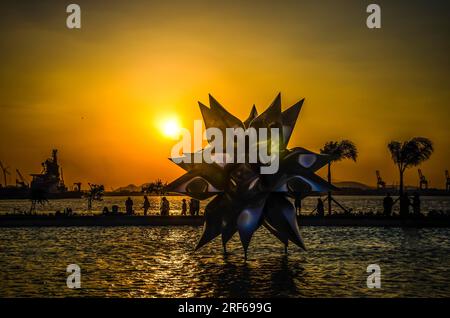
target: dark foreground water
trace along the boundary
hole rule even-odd
[[[264,229],[258,231],[250,246],[249,260],[245,264],[239,241],[235,237],[229,246],[230,254],[226,257],[222,256],[220,240],[215,241],[196,253],[192,251],[202,229],[198,227],[131,227],[97,228],[80,227],[72,228],[0,228],[0,297],[54,297],[77,296],[126,297],[353,297],[450,297],[450,229],[429,229],[306,227],[302,229],[308,251],[302,252],[292,246],[288,255],[284,254],[282,245]],[[66,287],[66,266],[76,262],[81,268],[81,289],[71,290]],[[367,265],[375,263],[381,266],[381,289],[367,289]]]

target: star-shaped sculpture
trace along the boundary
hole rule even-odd
[[[199,102],[200,108],[206,128],[215,127],[221,130],[225,136],[226,128],[279,128],[280,133],[279,146],[279,170],[273,174],[261,174],[260,169],[263,163],[224,163],[220,161],[209,163],[176,163],[188,172],[168,185],[168,191],[181,193],[199,200],[215,197],[206,205],[204,215],[205,221],[202,235],[196,247],[197,250],[221,234],[224,251],[226,253],[226,244],[237,231],[247,259],[247,250],[253,234],[260,226],[264,226],[287,247],[289,240],[304,250],[305,246],[299,230],[295,208],[288,198],[303,198],[314,192],[322,192],[336,189],[314,173],[332,159],[328,156],[314,153],[303,148],[298,147],[291,149],[286,148],[303,104],[304,98],[285,111],[281,111],[281,97],[279,93],[270,106],[258,116],[256,106],[252,107],[249,117],[243,122],[231,114],[209,94],[210,108]],[[266,141],[258,139],[258,143],[270,141],[270,135]],[[192,158],[194,154],[183,154],[183,156]],[[214,153],[219,157],[227,154]],[[249,150],[249,145],[244,149]]]

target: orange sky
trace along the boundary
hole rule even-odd
[[[57,1],[1,1],[0,11],[4,17],[0,22],[0,56],[2,63],[0,82],[0,160],[26,174],[40,172],[40,162],[48,156],[52,148],[59,148],[67,185],[76,181],[102,183],[108,188],[131,184],[139,184],[158,178],[172,180],[183,172],[167,160],[174,141],[163,137],[159,129],[160,122],[176,116],[186,128],[192,129],[194,119],[202,119],[196,101],[207,103],[209,92],[239,118],[245,119],[253,102],[261,112],[280,90],[285,108],[302,98],[306,100],[290,144],[316,151],[328,140],[349,139],[355,142],[360,152],[358,162],[341,162],[334,167],[334,180],[354,180],[373,185],[376,181],[374,171],[378,168],[389,185],[398,178],[386,147],[389,140],[425,136],[435,142],[435,154],[421,167],[433,187],[442,187],[450,156],[448,114],[449,100],[449,4],[428,1],[380,2],[382,9],[382,30],[368,30],[365,25],[365,1],[289,1],[140,1],[115,2],[107,1],[78,1],[82,10],[82,30],[68,30],[65,25],[65,4]],[[417,169],[410,169],[405,177],[408,184],[417,184]]]

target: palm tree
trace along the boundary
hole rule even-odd
[[[410,140],[405,141],[401,142],[397,141],[392,141],[388,144],[388,148],[391,154],[392,159],[397,166],[399,171],[400,182],[399,193],[401,197],[404,192],[404,173],[406,169],[411,167],[416,166],[430,158],[430,157],[434,150],[432,142],[428,138],[420,137],[415,137]]]
[[[88,183],[88,184],[90,188],[85,197],[87,199],[88,209],[90,212],[92,208],[92,203],[94,200],[97,201],[101,201],[103,200],[104,192],[104,185],[94,184]]]
[[[30,216],[32,214],[36,214],[36,207],[38,204],[42,206],[48,203],[47,194],[45,190],[38,188],[32,188],[30,191],[30,196],[31,204],[29,212]]]
[[[164,183],[160,180],[162,179],[157,179],[157,180],[148,184],[143,186],[141,190],[143,192],[146,194],[149,194],[154,193],[158,195],[162,195],[166,193],[167,182]]]
[[[323,154],[329,155],[332,158],[328,164],[328,183],[332,184],[331,183],[331,163],[336,162],[346,159],[351,159],[354,161],[356,161],[358,154],[357,148],[353,142],[349,140],[343,140],[339,142],[337,141],[332,141],[326,142],[324,146],[320,151]],[[331,190],[328,193],[328,212],[331,216],[332,205],[332,201]]]

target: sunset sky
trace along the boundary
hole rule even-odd
[[[201,119],[197,100],[207,104],[209,92],[239,118],[245,119],[254,103],[261,113],[278,93],[282,92],[282,104],[285,109],[304,97],[305,103],[290,144],[318,151],[327,140],[350,139],[356,143],[360,153],[357,164],[349,161],[336,164],[333,169],[335,181],[352,180],[372,185],[376,183],[375,170],[380,170],[387,184],[397,182],[398,176],[386,147],[389,141],[421,136],[430,138],[435,143],[435,153],[421,168],[433,187],[444,187],[444,169],[450,169],[449,76],[450,3],[446,1],[130,1],[7,1],[0,2],[0,160],[14,169],[18,168],[25,174],[40,172],[40,162],[49,156],[52,148],[59,149],[67,186],[76,181],[102,183],[108,189],[133,183],[140,184],[159,178],[169,181],[181,175],[181,169],[166,159],[175,141],[163,135],[160,128],[162,123],[175,118],[186,128],[193,129],[193,119]],[[366,8],[369,3],[379,3],[382,10],[382,29],[372,31],[366,27]],[[78,2],[82,12],[82,30],[69,30],[66,26],[66,5]],[[418,184],[417,168],[407,171],[406,183]]]

